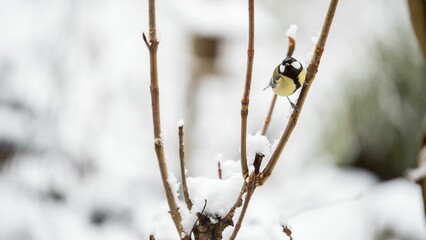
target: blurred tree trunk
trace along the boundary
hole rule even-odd
[[[424,0],[408,0],[408,5],[410,13],[412,25],[423,53],[424,60],[426,61],[426,1]]]

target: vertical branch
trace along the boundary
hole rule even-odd
[[[217,164],[218,170],[217,169],[218,174],[218,178],[221,179],[222,179],[222,172],[221,163],[222,162],[218,161],[218,166]]]
[[[189,197],[189,193],[186,181],[185,166],[184,146],[183,137],[184,133],[183,132],[183,125],[179,125],[178,130],[179,128],[179,148],[180,166],[182,183],[182,187],[184,199],[187,206],[188,210],[191,210],[193,205]]]
[[[247,124],[247,119],[249,108],[249,100],[250,90],[252,78],[253,62],[254,56],[254,0],[248,0],[249,27],[248,41],[247,58],[246,75],[244,91],[243,96],[241,102],[241,165],[243,177],[244,179],[248,177],[247,152],[246,146]]]
[[[296,109],[292,114],[287,125],[283,134],[280,139],[278,144],[271,157],[267,165],[259,177],[258,182],[259,185],[263,185],[265,181],[269,178],[278,160],[281,155],[284,148],[296,125],[308,93],[311,85],[316,75],[320,61],[324,48],[331,26],[336,9],[337,8],[338,0],[331,0],[320,35],[319,39],[316,45],[314,54],[311,60],[311,62],[307,70],[306,80],[299,97],[296,105]]]
[[[143,39],[149,51],[150,61],[150,86],[153,122],[155,151],[157,156],[162,181],[170,211],[171,217],[180,236],[183,232],[183,228],[181,222],[182,218],[178,210],[177,204],[170,186],[168,183],[168,173],[163,144],[161,136],[160,104],[159,99],[158,73],[157,60],[157,51],[159,43],[156,34],[155,0],[149,0],[149,42],[143,33]]]
[[[271,103],[269,108],[268,113],[265,119],[264,124],[261,131],[261,135],[266,135],[270,122],[272,118],[272,114],[274,110],[275,104],[277,99],[277,95],[275,94],[273,94],[273,99],[272,97]],[[288,46],[287,57],[291,57],[293,54],[295,47],[296,43],[294,38],[289,36],[288,37]]]

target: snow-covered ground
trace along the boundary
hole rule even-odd
[[[155,233],[157,240],[177,239],[176,231],[170,218],[160,178],[153,145],[152,123],[150,110],[148,52],[140,34],[147,31],[147,1],[117,0],[90,1],[64,0],[48,1],[0,0],[0,143],[11,143],[17,148],[12,160],[0,170],[0,240],[99,239],[148,239],[149,233]],[[296,128],[270,180],[254,194],[238,239],[286,239],[279,224],[280,216],[286,216],[296,239],[363,240],[374,239],[385,230],[392,232],[395,239],[426,240],[426,232],[420,190],[417,185],[402,179],[381,183],[368,173],[360,170],[338,168],[331,157],[321,155],[317,146],[321,138],[321,129],[327,109],[339,104],[342,98],[336,88],[350,85],[335,78],[341,69],[348,69],[349,74],[362,74],[356,71],[356,61],[368,61],[368,54],[362,47],[369,39],[386,37],[397,26],[410,28],[405,2],[363,1],[340,1],[319,71]],[[159,67],[162,125],[169,169],[178,176],[178,151],[176,122],[187,115],[185,102],[193,62],[191,40],[193,35],[218,36],[222,39],[218,63],[221,74],[204,76],[195,96],[197,122],[184,126],[191,131],[192,143],[187,145],[189,186],[198,209],[203,206],[203,198],[210,198],[207,211],[216,211],[220,204],[214,200],[229,203],[241,180],[233,174],[239,169],[240,106],[246,62],[247,8],[245,1],[170,0],[156,2],[159,36]],[[327,5],[324,1],[256,1],[256,47],[249,119],[249,133],[255,135],[262,123],[271,97],[271,91],[263,91],[274,68],[286,52],[286,30],[292,24],[298,24],[297,45],[294,56],[304,63],[313,45],[310,39],[318,34]],[[269,142],[274,143],[292,111],[286,100],[279,100],[270,129]],[[224,177],[229,177],[227,187],[217,188],[217,160],[223,162]],[[251,149],[265,143],[261,140],[251,145]],[[227,229],[224,236],[229,236],[231,229]]]

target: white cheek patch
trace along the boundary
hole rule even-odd
[[[284,73],[285,69],[285,66],[281,64],[280,63],[279,69],[280,73]]]
[[[301,68],[301,64],[298,62],[296,61],[290,64],[294,67],[294,68],[299,69]]]

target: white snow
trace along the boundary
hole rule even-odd
[[[223,154],[217,154],[214,158],[214,159],[216,162],[220,162],[220,165],[222,173],[222,179],[227,179],[235,175],[236,174],[241,173],[241,165],[240,161],[233,160],[229,159],[225,160]]]
[[[34,1],[14,0],[0,10],[0,140],[17,142],[19,153],[0,170],[0,239],[125,240],[146,239],[153,232],[157,240],[177,239],[176,230],[169,214],[153,146],[149,91],[149,55],[139,35],[147,25],[147,2],[130,0],[124,4],[120,1]],[[344,170],[331,164],[332,160],[322,158],[317,149],[319,130],[327,121],[322,113],[324,94],[335,93],[336,73],[362,59],[362,51],[352,51],[365,48],[365,39],[382,38],[390,40],[389,33],[395,32],[395,23],[404,30],[411,27],[405,4],[401,1],[384,2],[356,1],[340,1],[321,64],[317,91],[312,91],[292,137],[267,184],[256,190],[237,239],[285,239],[276,219],[277,214],[297,212],[301,209],[365,192],[363,199],[316,209],[289,216],[291,224],[300,231],[294,233],[295,239],[312,240],[324,236],[329,240],[372,240],[385,228],[394,230],[397,239],[426,239],[421,196],[418,185],[402,180],[380,183],[364,172],[352,169]],[[162,124],[163,128],[162,139],[154,139],[159,144],[164,144],[170,171],[178,171],[178,148],[176,132],[176,120],[189,115],[185,100],[195,61],[192,51],[193,36],[205,36],[221,39],[216,68],[222,71],[199,79],[194,116],[187,137],[194,137],[187,145],[188,166],[192,173],[213,178],[189,178],[191,197],[195,203],[193,212],[188,212],[182,200],[177,201],[186,233],[196,221],[195,212],[201,211],[207,198],[206,213],[222,215],[236,199],[242,183],[240,164],[238,157],[241,89],[246,67],[247,7],[243,1],[171,0],[158,2],[157,15],[160,44],[158,55]],[[269,76],[271,66],[275,66],[285,51],[282,41],[283,23],[297,22],[300,29],[295,53],[303,56],[310,48],[309,37],[321,27],[319,19],[327,8],[322,1],[297,1],[291,2],[275,1],[273,7],[295,10],[275,15],[265,4],[256,4],[256,53],[252,78],[265,80],[253,81],[249,120],[249,131],[255,132],[263,121],[271,98],[260,90]],[[271,140],[276,138],[287,120],[282,101],[278,101],[270,127]],[[249,146],[249,162],[257,151],[270,152],[265,139],[249,136],[255,143]],[[91,221],[93,211],[100,207],[109,214],[104,224],[94,225]],[[211,157],[222,151],[221,163],[223,180],[217,180],[217,162]],[[180,186],[171,172],[168,180],[176,197]],[[64,197],[64,201],[53,200],[48,193],[53,188]],[[365,17],[352,23],[361,8]],[[330,101],[328,109],[341,101]],[[223,18],[216,17],[218,12],[223,13]],[[232,229],[228,228],[224,233],[225,237]],[[309,13],[300,15],[300,9]],[[413,42],[415,36],[407,35]]]
[[[281,227],[290,229],[290,230],[292,229],[291,225],[288,224],[288,219],[286,215],[282,214],[279,217],[279,223]]]
[[[254,158],[256,153],[261,153],[266,156],[266,155],[270,154],[270,150],[271,146],[266,136],[261,135],[259,131],[254,135],[248,134],[247,141],[247,158],[249,165],[253,165]]]
[[[293,38],[295,41],[296,39],[298,27],[296,24],[294,24],[290,25],[290,26],[286,32],[286,35],[291,38]]]
[[[194,204],[192,212],[201,212],[205,204],[205,200],[207,200],[206,208],[204,212],[209,215],[213,217],[217,216],[223,218],[228,212],[235,202],[240,192],[243,181],[242,177],[240,173],[238,173],[226,179],[221,180],[204,177],[189,177],[187,180],[190,196],[193,203]]]
[[[179,127],[183,127],[184,125],[184,121],[185,120],[181,119],[177,122],[177,126]]]

